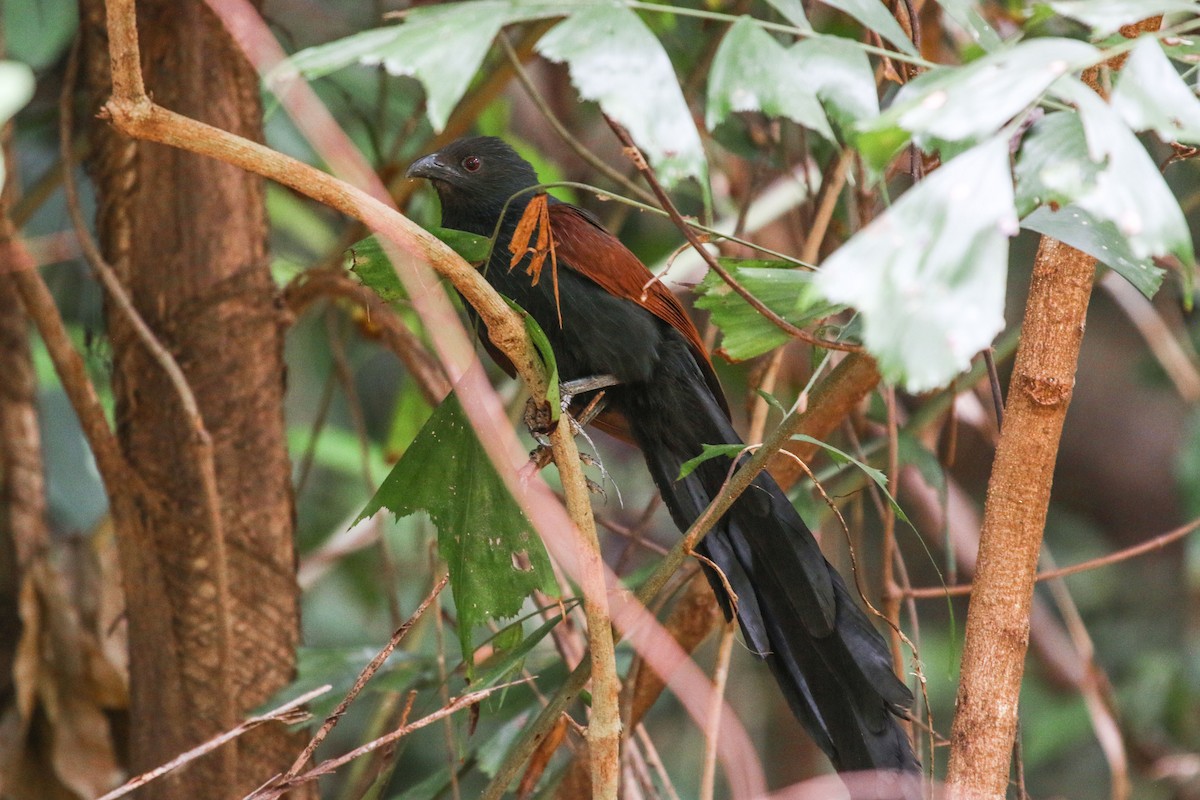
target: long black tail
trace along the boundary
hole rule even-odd
[[[748,645],[766,660],[792,709],[839,771],[879,770],[919,772],[919,764],[898,721],[914,698],[894,673],[887,644],[857,604],[835,569],[827,562],[813,536],[773,479],[763,472],[701,543],[700,553],[715,563],[736,595],[736,610],[720,577],[708,569],[708,577],[728,617],[735,610]],[[701,453],[703,444],[742,443],[680,340],[678,353],[664,353],[652,383],[615,390],[612,398],[621,405],[669,511],[681,530],[686,530],[716,494],[729,473],[729,458],[709,459],[683,480],[677,480],[681,463]]]

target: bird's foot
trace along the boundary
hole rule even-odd
[[[565,382],[559,385],[561,409],[561,414],[566,416],[573,436],[581,437],[595,450],[595,445],[584,428],[605,408],[605,393],[601,390],[583,410],[577,418],[569,412],[570,406],[579,394],[617,385],[618,381],[615,376],[605,374]],[[526,405],[524,416],[525,424],[538,445],[530,454],[530,465],[534,471],[539,471],[553,460],[550,436],[556,425],[548,404],[530,399]],[[618,502],[623,504],[619,490],[598,456],[588,453],[581,452],[578,457],[584,465],[599,468],[602,480],[611,483],[617,494]],[[602,484],[585,477],[590,492],[607,496]]]

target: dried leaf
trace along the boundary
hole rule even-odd
[[[508,249],[511,254],[510,269],[514,268],[528,255],[530,259],[525,272],[532,277],[532,285],[537,286],[546,258],[550,258],[556,307],[560,328],[563,322],[562,318],[555,244],[550,224],[548,194],[538,194],[527,205],[509,243]],[[537,231],[536,243],[531,246],[530,242]]]

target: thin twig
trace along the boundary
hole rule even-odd
[[[605,116],[607,122],[626,149],[627,154],[650,185],[663,208],[707,265],[754,309],[774,325],[789,335],[813,346],[856,353],[862,350],[860,346],[821,339],[793,325],[770,309],[744,287],[722,266],[714,255],[706,249],[692,228],[682,216],[627,132],[619,123]]]
[[[249,718],[231,730],[224,732],[185,752],[168,762],[150,771],[134,777],[119,787],[98,798],[98,800],[115,800],[176,769],[206,754],[249,731],[265,723],[274,721],[289,724],[301,722],[309,717],[309,712],[299,710],[299,707],[330,691],[333,687],[327,684],[304,694],[263,715]]]
[[[716,743],[720,733],[721,712],[728,677],[733,644],[735,640],[736,625],[732,621],[724,625],[715,662],[710,704],[711,714],[709,727],[705,732],[705,744],[700,785],[700,800],[713,800],[715,788],[716,756]]]
[[[1039,573],[1035,577],[1035,582],[1040,582],[1093,570],[1131,559],[1149,552],[1159,550],[1176,541],[1185,537],[1200,527],[1200,517],[1177,529],[1125,549],[1070,566],[1054,569]],[[974,584],[960,584],[946,587],[932,587],[914,588],[904,593],[918,599],[944,598],[950,596],[961,596],[970,594]]]

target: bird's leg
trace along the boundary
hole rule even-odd
[[[579,394],[603,389],[619,384],[618,379],[609,373],[564,382],[559,385],[562,414],[566,414],[573,434],[582,437],[595,450],[594,442],[583,428],[603,411],[607,403],[605,392],[600,390],[577,417],[570,415],[569,409],[575,397]],[[548,436],[553,424],[545,404],[537,404],[532,398],[526,406],[525,421],[538,446],[530,453],[531,465],[536,471],[544,468],[552,459],[550,443]],[[599,457],[586,453],[580,453],[580,459],[585,465],[598,467],[603,479],[612,483],[618,497],[618,503],[622,502],[619,490],[612,480]],[[603,487],[587,478],[588,489],[594,493],[604,494]]]

